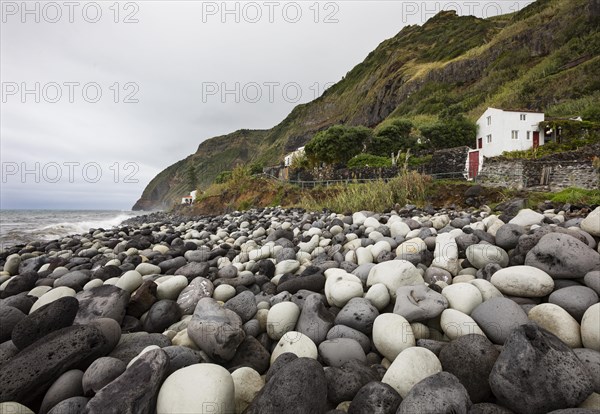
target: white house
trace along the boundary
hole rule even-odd
[[[467,169],[469,178],[474,178],[481,170],[484,157],[491,157],[498,156],[507,151],[525,150],[538,147],[544,144],[544,134],[540,134],[538,124],[546,119],[544,113],[524,111],[503,110],[489,107],[477,121],[478,133],[477,131],[476,149],[470,151],[467,161]]]
[[[284,157],[284,166],[286,167],[290,167],[293,162],[294,159],[303,155],[305,151],[305,147],[300,147],[291,153]]]
[[[196,198],[197,194],[197,190],[193,190],[195,191],[190,192],[190,194],[186,196],[182,197],[181,204],[193,204]]]

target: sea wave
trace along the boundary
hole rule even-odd
[[[91,229],[111,229],[118,226],[127,219],[138,215],[140,213],[117,211],[1,211],[2,219],[0,223],[0,250],[4,250],[12,246],[35,241],[49,241],[62,238],[71,235],[86,233]]]

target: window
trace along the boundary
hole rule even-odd
[[[511,136],[512,139],[514,140],[518,140],[519,131],[517,130],[513,130]]]
[[[526,139],[529,140],[531,139],[531,131],[527,131],[526,134]]]
[[[483,138],[478,138],[478,147],[480,150],[483,146]]]
[[[487,119],[487,124],[488,126],[491,125],[491,116],[488,116]]]
[[[521,121],[525,121],[526,119],[526,114],[520,114],[520,119]]]
[[[487,143],[491,143],[492,141],[492,136],[490,133],[488,136],[487,134],[486,141]]]

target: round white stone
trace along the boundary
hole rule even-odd
[[[266,325],[268,335],[271,339],[278,340],[282,338],[284,334],[290,331],[293,331],[300,314],[300,308],[294,302],[281,302],[276,304],[268,310]]]
[[[423,251],[427,250],[427,246],[421,238],[416,237],[407,240],[402,243],[397,247],[396,252],[396,256],[401,256],[405,254],[417,254]]]
[[[166,254],[170,249],[170,247],[169,246],[161,245],[155,245],[152,250],[155,251],[156,251],[162,254]]]
[[[590,234],[594,236],[600,236],[600,207],[597,207],[595,210],[588,214],[588,215],[580,224],[580,228]]]
[[[16,402],[2,402],[0,405],[0,413],[5,414],[36,414],[27,407]]]
[[[236,295],[236,290],[233,286],[225,284],[221,284],[215,288],[213,293],[213,297],[215,300],[225,302],[230,299]]]
[[[150,263],[141,263],[137,266],[136,266],[135,270],[143,276],[145,275],[154,274],[160,274],[162,269],[158,266]]]
[[[317,347],[309,337],[297,331],[289,331],[278,342],[273,351],[270,360],[272,365],[279,355],[288,352],[292,353],[299,357],[305,357],[315,359],[318,357],[318,351]]]
[[[467,274],[461,274],[463,275],[458,275],[454,277],[453,276],[452,282],[453,284],[464,283],[468,283],[476,278],[475,276]]]
[[[188,336],[187,328],[176,333],[172,339],[172,345],[179,346],[183,346],[192,349],[197,350],[199,349],[195,342]]]
[[[89,290],[96,287],[102,286],[105,283],[100,279],[92,279],[83,286],[83,290]]]
[[[586,348],[592,349],[600,352],[600,303],[596,303],[588,308],[582,317],[581,328],[581,333],[583,346]]]
[[[390,234],[392,238],[394,238],[398,236],[404,237],[410,232],[410,228],[407,224],[402,221],[395,221],[389,226],[390,228]]]
[[[528,314],[529,319],[535,322],[541,327],[552,333],[572,348],[580,348],[582,345],[580,327],[576,320],[566,311],[559,306],[551,303],[545,303],[533,307]]]
[[[416,340],[423,339],[429,339],[430,335],[430,328],[422,323],[416,322],[414,322],[410,324]]]
[[[480,269],[489,263],[496,263],[505,268],[509,262],[509,257],[505,250],[497,246],[489,244],[477,244],[468,246],[465,253],[468,260],[474,267]]]
[[[390,260],[376,265],[371,268],[367,280],[367,287],[380,283],[384,284],[388,289],[391,298],[396,299],[396,291],[399,287],[416,285],[424,283],[424,279],[418,269],[412,263],[405,260]]]
[[[446,287],[442,290],[442,294],[448,301],[450,308],[458,310],[468,315],[483,301],[482,296],[478,288],[468,283],[456,283]]]
[[[514,218],[509,221],[510,224],[516,224],[522,226],[529,226],[541,223],[544,218],[543,214],[534,211],[530,209],[521,209],[518,213]]]
[[[119,279],[115,285],[116,286],[130,293],[134,292],[143,282],[142,275],[138,272],[134,270],[130,270],[121,275]]]
[[[370,287],[364,297],[370,301],[380,312],[390,303],[390,297],[389,292],[386,286],[382,283],[378,283]]]
[[[199,412],[226,413],[235,413],[235,388],[232,376],[226,369],[216,364],[202,363],[182,368],[176,371],[165,380],[158,393],[156,414],[195,414]]]
[[[376,218],[372,217],[368,217],[364,222],[364,226],[368,228],[368,227],[377,228],[382,225]]]
[[[478,334],[484,336],[486,336],[474,320],[468,315],[454,309],[446,309],[441,313],[440,325],[443,331],[449,339],[453,340],[465,335],[472,334]]]
[[[185,276],[181,275],[171,276],[167,279],[158,285],[157,290],[157,297],[159,300],[166,299],[172,300],[176,300],[183,289],[188,286],[188,280]]]
[[[296,272],[299,268],[300,267],[300,263],[296,260],[288,259],[289,260],[284,260],[278,263],[275,267],[275,275],[281,275],[287,273],[292,273]]]
[[[524,297],[542,297],[551,293],[554,288],[554,281],[551,276],[542,270],[531,266],[513,266],[499,270],[492,275],[490,282],[504,294],[513,296]]]
[[[76,295],[76,291],[74,289],[64,286],[60,286],[62,287],[57,287],[50,290],[37,299],[37,300],[30,309],[29,314],[33,313],[36,310],[43,306],[63,297]]]
[[[406,349],[399,354],[390,366],[383,377],[382,382],[391,386],[399,393],[402,398],[406,397],[414,385],[426,378],[442,371],[441,363],[434,353],[425,348],[419,347],[414,347]]]
[[[373,255],[369,249],[362,247],[358,247],[360,248],[356,249],[356,253],[357,263],[359,266],[363,264],[373,263]]]
[[[373,331],[372,336],[374,345],[381,355],[392,361],[405,349],[416,346],[415,336],[409,322],[402,316],[392,313],[385,313],[378,316],[375,320],[373,326]]]
[[[40,297],[47,292],[53,288],[49,286],[37,286],[28,292],[28,295],[31,296]]]
[[[458,247],[454,237],[448,233],[442,233],[437,236],[435,242],[436,246],[434,252],[434,258],[432,262],[432,266],[444,269],[451,273],[452,276],[456,276],[461,269],[458,259]]]
[[[249,367],[242,367],[234,371],[231,375],[234,383],[235,393],[235,401],[236,413],[241,414],[251,403],[264,385],[264,381],[258,372]]]
[[[348,301],[354,297],[363,297],[363,287],[362,283],[358,277],[348,273],[341,269],[333,268],[325,270],[326,281],[324,291],[327,300],[329,304],[342,308]]]
[[[483,301],[485,301],[495,297],[503,297],[502,293],[492,284],[488,281],[484,279],[472,279],[469,283],[474,286],[480,291]]]

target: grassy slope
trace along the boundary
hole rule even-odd
[[[589,10],[592,0],[540,0],[518,13],[483,20],[470,16],[459,17],[450,12],[443,12],[421,26],[408,26],[394,37],[383,42],[339,82],[314,101],[297,107],[278,125],[267,131],[241,131],[204,141],[195,154],[161,172],[144,191],[140,205],[164,207],[186,192],[185,171],[191,164],[200,172],[199,183],[202,188],[208,185],[220,171],[228,170],[238,163],[257,160],[271,166],[286,153],[306,143],[314,133],[337,123],[374,126],[390,117],[408,117],[420,122],[434,121],[441,110],[456,105],[473,119],[477,118],[487,106],[544,110],[551,116],[571,116],[600,103],[600,34],[597,20]]]

